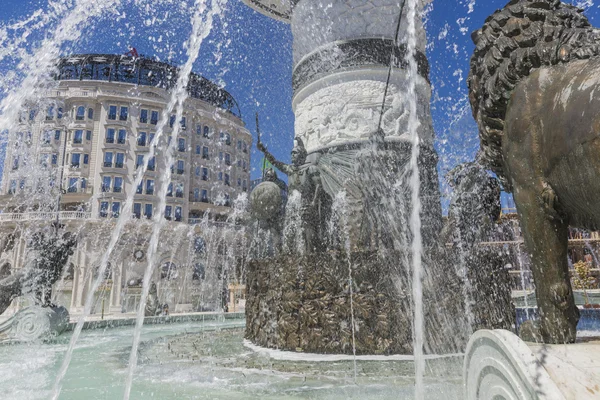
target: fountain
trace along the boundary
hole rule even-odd
[[[219,63],[231,40],[210,38],[218,30],[229,31],[231,8],[250,19],[250,8],[227,0],[184,0],[176,8],[170,0],[117,0],[101,5],[85,0],[72,4],[50,1],[51,7],[15,24],[0,27],[0,62],[9,56],[2,46],[25,46],[17,32],[43,32],[44,40],[20,57],[32,62],[32,69],[17,69],[20,86],[10,89],[1,75],[0,131],[9,135],[0,224],[7,237],[0,238],[0,311],[20,310],[0,323],[0,352],[0,386],[8,386],[8,398],[147,398],[299,398],[532,399],[593,398],[600,393],[594,356],[600,352],[594,339],[576,342],[577,312],[567,271],[566,234],[567,224],[597,229],[593,212],[596,169],[590,149],[574,144],[578,159],[568,159],[559,171],[546,171],[544,126],[550,126],[548,137],[562,138],[563,120],[593,123],[597,33],[579,10],[556,0],[512,0],[473,35],[476,47],[469,79],[470,101],[481,133],[481,152],[448,172],[441,186],[438,176],[439,153],[432,119],[432,82],[424,20],[433,0],[312,1],[308,0],[242,0],[249,7],[292,28],[292,104],[296,122],[290,163],[283,162],[276,142],[257,127],[257,148],[264,156],[262,180],[249,186],[249,133],[234,98],[220,86],[191,72],[197,59],[215,57],[205,67],[222,83],[226,68]],[[538,309],[520,327],[511,296],[509,254],[490,245],[502,227],[500,189],[513,190],[534,272]],[[72,54],[77,41],[95,20],[153,10],[158,17],[127,25],[133,37],[157,30],[171,18],[176,25],[190,24],[185,43],[178,27],[152,39],[156,53],[168,54],[169,63],[141,55],[130,45],[128,55]],[[538,127],[533,141],[518,145],[521,120]],[[444,217],[440,187],[447,184],[453,192]],[[72,291],[70,306],[64,296],[65,287]],[[582,109],[587,111],[581,118],[567,118]],[[567,174],[572,164],[585,172]],[[236,310],[245,307],[245,323]]]

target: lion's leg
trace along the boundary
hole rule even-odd
[[[575,304],[569,275],[567,258],[568,236],[568,224],[557,217],[555,208],[557,201],[551,188],[541,183],[532,187],[528,185],[515,185],[514,196],[521,221],[526,246],[532,257],[532,270],[536,286],[536,295],[540,317],[540,334],[544,343],[573,343],[576,338],[576,328],[579,317],[579,312]]]

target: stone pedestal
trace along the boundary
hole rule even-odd
[[[69,320],[69,314],[65,307],[49,307],[31,306],[23,309],[5,322],[0,323],[0,343],[17,342],[33,342],[51,339],[59,335],[68,328]]]
[[[483,330],[475,333],[470,340],[465,357],[464,370],[465,400],[491,400],[500,398],[510,400],[564,400],[568,399],[589,400],[600,398],[600,340],[590,340],[568,345],[539,345],[526,343],[512,333],[504,330]]]
[[[412,276],[396,261],[402,258],[401,253],[393,253],[385,260],[376,252],[353,253],[349,258],[343,253],[331,252],[300,257],[287,255],[269,259],[253,261],[248,265],[246,305],[246,338],[260,346],[301,352],[333,354],[352,354],[352,319],[355,327],[356,354],[412,354],[412,308],[409,285]],[[428,353],[456,353],[467,339],[460,336],[455,317],[463,307],[459,284],[453,274],[427,277],[434,283],[424,293],[427,300],[425,304],[427,337],[426,344]],[[349,268],[352,268],[352,297],[350,289]],[[434,291],[430,288],[444,286],[444,290]]]

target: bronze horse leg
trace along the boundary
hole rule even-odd
[[[536,293],[540,322],[535,337],[546,343],[570,343],[575,341],[579,312],[575,304],[569,276],[567,253],[568,243],[568,222],[559,211],[559,200],[546,180],[542,166],[541,135],[543,131],[543,124],[538,117],[543,96],[538,92],[518,89],[513,94],[512,102],[522,106],[511,108],[508,114],[503,147],[505,165],[511,179],[514,197],[520,219],[526,247],[531,256],[531,267],[536,287]],[[539,93],[535,97],[532,93]]]
[[[568,224],[552,215],[543,205],[551,201],[552,194],[542,187],[534,188],[516,186],[514,196],[521,222],[526,246],[532,256],[532,270],[536,286],[536,295],[540,319],[539,334],[544,343],[573,343],[576,338],[576,328],[579,317],[579,312],[574,302],[573,294],[570,282],[567,258],[568,236]]]

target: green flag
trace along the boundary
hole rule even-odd
[[[264,176],[264,171],[269,168],[273,168],[273,165],[265,158],[267,157],[263,157],[262,166],[262,171]]]

